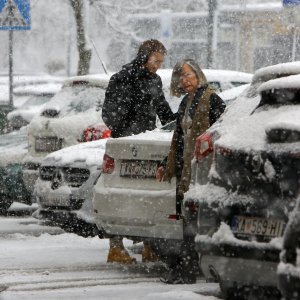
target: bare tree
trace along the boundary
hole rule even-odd
[[[84,75],[89,73],[91,58],[92,54],[92,50],[89,46],[89,41],[86,33],[85,20],[85,8],[84,1],[86,0],[69,0],[74,12],[76,22],[77,38],[77,45],[79,56],[77,75]]]

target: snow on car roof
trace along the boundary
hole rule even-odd
[[[242,72],[229,70],[207,69],[203,69],[203,71],[205,75],[209,81],[215,81],[226,82],[230,81],[237,82],[245,82],[250,83],[252,79],[253,75],[254,74]],[[156,72],[162,79],[162,81],[171,79],[172,71],[172,69],[160,69]]]
[[[79,76],[70,77],[64,81],[64,86],[70,86],[74,85],[74,83],[78,82],[78,83],[82,81],[83,82],[88,82],[89,85],[94,86],[98,86],[106,88],[108,84],[110,78],[113,73],[109,73],[111,74],[94,74]]]
[[[102,161],[105,150],[105,146],[108,139],[102,139],[100,140],[82,143],[68,147],[62,149],[51,153],[46,156],[42,164],[52,165],[53,164],[62,166],[63,165],[70,165],[76,162],[79,162],[88,167],[95,166],[99,167],[102,165]]]
[[[224,91],[218,94],[225,103],[229,102],[233,100],[239,96],[245,89],[249,87],[250,83],[247,83]]]
[[[245,82],[250,83],[252,79],[253,75],[254,74],[242,72],[229,70],[208,69],[203,69],[203,71],[208,81],[226,81],[241,82]]]
[[[42,75],[17,75],[13,77],[13,83],[14,87],[24,85],[50,83],[62,83],[65,79],[65,77],[53,76],[46,74]]]
[[[266,67],[260,69],[255,72],[252,82],[254,83],[259,82],[265,82],[271,79],[275,79],[276,78],[285,76],[292,75],[300,74],[300,61],[297,61],[293,62],[283,63]]]
[[[278,78],[276,79],[270,80],[264,83],[259,87],[258,91],[260,92],[268,90],[283,89],[289,89],[287,88],[296,89],[300,89],[300,74],[296,75],[292,75],[285,77]]]
[[[62,85],[61,83],[42,83],[44,84],[39,84],[31,85],[21,86],[14,88],[14,94],[17,95],[32,95],[51,94],[55,94],[61,89]]]

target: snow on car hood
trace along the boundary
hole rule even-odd
[[[47,155],[43,161],[41,165],[49,165],[62,166],[71,165],[75,163],[80,163],[88,167],[95,166],[100,167],[102,164],[103,157],[105,150],[105,146],[108,139],[102,139],[102,140],[87,142],[76,145],[71,146],[54,152]]]

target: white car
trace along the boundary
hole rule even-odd
[[[176,220],[175,201],[175,180],[168,182],[157,182],[155,178],[156,170],[159,164],[168,154],[170,143],[175,127],[175,121],[159,129],[133,136],[114,139],[110,139],[107,141],[105,153],[102,166],[102,173],[95,186],[93,205],[95,212],[97,227],[103,232],[105,236],[111,236],[116,235],[126,237],[136,241],[147,240],[154,242],[161,241],[157,247],[162,245],[164,240],[172,241],[172,249],[180,250],[175,247],[182,238],[182,220]],[[169,247],[160,250],[170,251]],[[162,256],[166,253],[160,253]]]
[[[24,158],[23,178],[27,189],[32,192],[36,180],[38,176],[38,169],[41,161],[47,154],[72,145],[79,143],[81,137],[84,130],[89,126],[102,121],[101,110],[105,95],[105,90],[108,84],[110,76],[104,74],[102,75],[90,75],[73,77],[66,80],[60,92],[55,95],[42,109],[40,113],[34,117],[28,126],[28,155]]]
[[[34,115],[38,114],[41,109],[45,103],[49,102],[52,97],[61,89],[62,83],[50,83],[46,84],[38,84],[32,85],[20,86],[14,89],[14,95],[17,97],[27,97],[28,99],[19,107],[11,112],[7,116],[8,122],[8,126],[11,130],[15,130],[20,128],[30,123]]]
[[[102,140],[87,142],[65,148],[47,155],[43,160],[40,167],[39,176],[35,184],[33,195],[38,204],[38,209],[34,214],[35,218],[45,219],[56,225],[60,226],[64,229],[78,234],[82,236],[89,236],[102,235],[96,228],[92,205],[92,197],[94,185],[101,173],[102,161],[105,150],[105,146],[107,139]]]

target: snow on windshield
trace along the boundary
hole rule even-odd
[[[60,111],[60,117],[67,116],[71,116],[83,112],[87,111],[92,108],[96,109],[96,105],[98,102],[103,103],[105,95],[105,89],[99,87],[84,85],[77,85],[73,86],[67,86],[62,89],[60,93],[56,94],[53,98],[43,109],[52,109]]]

